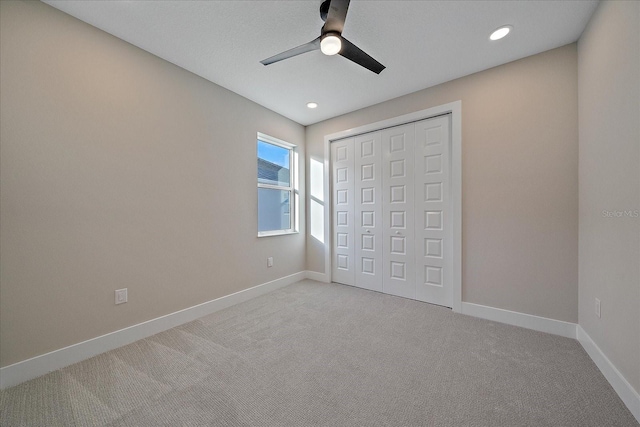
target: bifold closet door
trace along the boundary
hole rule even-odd
[[[332,177],[332,188],[333,210],[332,214],[333,228],[333,246],[332,277],[333,281],[349,285],[355,285],[354,216],[355,209],[354,200],[354,185],[355,181],[354,160],[354,137],[331,143]]]
[[[414,124],[410,124],[382,130],[383,180],[383,198],[382,202],[383,214],[383,292],[394,295],[415,299],[416,294],[414,241]]]
[[[355,137],[354,145],[355,153],[355,268],[355,286],[382,292],[383,288],[382,237],[382,193],[381,132],[374,132]]]
[[[450,188],[450,155],[451,146],[450,115],[445,115],[348,138],[331,143],[333,225],[332,281],[450,307],[453,302],[453,230]]]
[[[415,253],[416,277],[416,299],[445,306],[451,307],[453,300],[453,256],[452,215],[450,203],[450,115],[415,122],[415,180],[416,184],[415,199],[416,212]]]

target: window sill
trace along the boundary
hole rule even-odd
[[[272,230],[274,231],[270,231],[258,232],[258,236],[259,238],[264,237],[277,236],[284,235],[299,234],[299,231],[295,230]]]

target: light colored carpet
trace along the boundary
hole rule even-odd
[[[341,285],[304,281],[1,392],[0,422],[2,426],[357,426],[634,426],[638,424],[577,341],[452,313],[449,309]]]

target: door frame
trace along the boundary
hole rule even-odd
[[[422,120],[446,114],[451,114],[451,191],[453,226],[453,294],[452,308],[454,312],[461,312],[462,306],[462,271],[461,267],[462,255],[462,176],[461,161],[462,139],[462,101],[458,100],[453,102],[384,120],[326,135],[324,139],[324,201],[324,235],[325,265],[324,282],[331,282],[332,263],[331,250],[332,252],[331,211],[332,202],[331,194],[330,143],[334,141],[388,128]]]

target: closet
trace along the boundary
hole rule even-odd
[[[399,296],[452,307],[453,237],[450,181],[451,159],[451,115],[444,115],[331,142],[332,224],[332,281]]]

